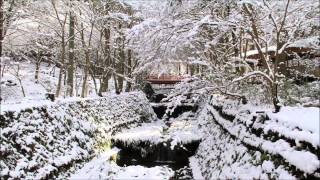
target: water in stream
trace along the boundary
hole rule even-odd
[[[125,147],[119,144],[117,147],[121,149],[117,156],[116,164],[122,167],[133,165],[140,165],[145,167],[166,166],[172,169],[176,173],[172,179],[192,179],[192,172],[189,166],[189,157],[195,154],[195,152],[200,142],[194,142],[189,144],[177,146],[173,149],[163,143],[156,145],[151,146],[145,143],[142,143],[137,146],[140,148],[134,147]]]
[[[170,146],[173,140],[169,138],[161,142],[156,143],[152,143],[148,141],[135,141],[134,143],[130,143],[119,140],[113,140],[113,146],[121,149],[117,156],[116,162],[118,166],[124,167],[134,165],[140,165],[148,168],[158,166],[166,166],[174,171],[174,176],[170,179],[193,179],[192,175],[192,171],[189,165],[189,157],[194,155],[199,145],[200,140],[192,140],[187,143],[179,143],[174,146]],[[163,130],[163,136],[169,133],[168,129],[172,126],[171,121],[168,120],[171,118],[178,118],[182,114],[186,112],[195,112],[198,107],[189,104],[179,106],[174,110],[172,114],[164,116],[167,108],[165,104],[159,103],[162,97],[162,95],[153,105],[154,110],[157,115],[159,119],[162,119],[166,125]]]

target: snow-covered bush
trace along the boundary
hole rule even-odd
[[[318,108],[288,107],[283,107],[279,113],[273,113],[272,110],[256,106],[247,105],[243,105],[239,102],[220,96],[216,96],[210,100],[210,103],[203,109],[198,118],[204,135],[203,141],[200,145],[196,156],[199,160],[201,167],[202,174],[208,179],[217,178],[227,179],[231,178],[280,179],[305,178],[320,178],[319,157],[320,150],[319,137],[319,133]]]
[[[289,80],[284,82],[280,88],[280,96],[283,104],[286,105],[294,105],[298,104],[307,105],[314,105],[319,107],[319,103],[320,85],[320,81],[316,81],[299,85],[293,82],[295,81],[293,80]]]
[[[2,104],[0,117],[1,137],[1,143],[0,147],[1,159],[0,165],[1,173],[0,178],[6,178],[41,179],[57,177],[67,173],[75,162],[82,162],[88,160],[94,153],[97,147],[112,133],[122,128],[138,125],[138,123],[155,119],[155,115],[145,96],[140,92],[133,92],[120,95],[109,94],[108,97],[72,101],[72,100],[26,108],[10,107],[6,107]]]
[[[204,120],[201,124],[204,133],[204,137],[195,156],[198,160],[202,175],[207,179],[217,179],[215,178],[224,179],[266,179],[270,178],[287,179],[291,177],[287,171],[282,167],[275,168],[273,163],[265,158],[266,155],[254,149],[250,149],[242,144],[241,140],[227,133],[219,124],[215,123],[213,117],[207,114],[205,109],[200,116]]]

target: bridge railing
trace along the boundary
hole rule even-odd
[[[165,75],[158,76],[150,75],[151,76],[147,77],[146,81],[148,81],[152,84],[175,84],[181,82],[181,80],[184,78],[181,76]]]

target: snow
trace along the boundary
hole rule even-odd
[[[19,111],[32,107],[39,107],[46,106],[54,104],[54,103],[48,100],[39,101],[33,100],[24,100],[19,103],[5,104],[1,105],[1,113],[8,111]]]
[[[242,143],[262,150],[262,151],[271,155],[280,155],[286,162],[300,170],[302,172],[309,174],[313,174],[319,170],[320,162],[315,151],[305,148],[303,144],[309,143],[316,149],[320,148],[319,139],[319,108],[292,107],[284,106],[279,113],[273,113],[271,109],[264,107],[249,105],[251,104],[242,105],[234,100],[226,99],[224,98],[220,99],[219,96],[213,96],[210,103],[206,107],[214,118],[217,124],[227,131],[231,135],[237,138]],[[266,161],[262,166],[266,171],[279,168]],[[282,170],[278,170],[278,176],[286,176],[291,179],[294,178],[290,172],[283,172]],[[222,107],[221,113],[216,107]],[[221,115],[229,115],[228,119]],[[262,132],[258,133],[260,129]]]
[[[142,166],[127,166],[129,167],[121,168],[120,170],[114,177],[115,180],[134,179],[140,180],[141,179],[152,180],[150,179],[158,180],[156,179],[163,180],[169,180],[174,174],[173,170],[164,166],[165,167],[157,166],[150,168],[146,168]]]
[[[308,48],[315,48],[315,49],[319,48],[320,44],[320,40],[318,36],[312,36],[314,37],[310,37],[298,40],[294,42],[287,46],[289,47],[293,47]]]
[[[303,39],[298,40],[293,42],[294,43],[288,43],[290,44],[286,47],[285,48],[293,47],[306,48],[313,48],[318,49],[320,45],[319,43],[320,41],[318,36],[313,36],[315,37],[310,37]],[[245,53],[242,53],[242,58],[246,53],[246,56],[250,56],[254,55],[259,54],[258,50],[250,50]],[[268,52],[275,52],[276,50],[276,46],[269,46],[268,48]],[[266,53],[266,49],[264,46],[262,49],[263,54],[264,53]]]
[[[172,169],[164,166],[156,166],[151,168],[147,168],[142,166],[133,166],[121,167],[117,165],[111,160],[112,156],[116,156],[119,150],[115,148],[108,151],[102,153],[98,155],[89,162],[87,163],[79,170],[70,177],[70,180],[79,180],[83,179],[87,180],[110,179],[119,180],[130,179],[157,179],[161,180],[170,179],[174,175]]]
[[[303,107],[283,107],[279,113],[273,113],[269,112],[268,114],[270,117],[275,119],[279,121],[280,123],[283,122],[293,127],[299,127],[300,129],[309,131],[313,133],[320,134],[320,122],[319,117],[320,113],[320,109],[315,107],[307,107],[309,108]]]
[[[241,142],[241,137],[237,138],[237,134],[234,138],[222,128],[219,124],[215,122],[215,117],[211,115],[209,109],[208,110],[209,105],[205,105],[203,109],[200,112],[198,119],[200,125],[200,129],[204,134],[203,139],[194,157],[198,161],[199,167],[204,178],[200,179],[267,179],[272,178],[279,179],[280,173],[285,172],[290,173],[281,166],[272,168],[271,162],[266,162],[262,168],[262,164],[266,160],[262,160],[262,152],[248,148]],[[272,169],[270,173],[263,170],[265,169]],[[192,158],[190,158],[190,162],[192,163]],[[190,166],[194,169],[193,165]]]
[[[41,104],[37,107],[26,104],[17,104],[15,110],[13,105],[1,105],[1,116],[2,122],[0,133],[2,139],[0,153],[6,154],[6,158],[0,163],[1,173],[1,177],[35,179],[40,179],[48,177],[52,177],[55,172],[59,171],[58,176],[62,177],[67,175],[72,169],[77,168],[74,165],[80,164],[89,159],[97,152],[101,151],[105,147],[101,147],[115,131],[123,129],[123,125],[128,128],[136,126],[143,121],[149,121],[157,118],[146,98],[141,92],[132,92],[119,95],[110,93],[108,97],[96,98],[59,100],[49,104]],[[64,167],[66,171],[60,171]]]
[[[192,170],[193,178],[195,179],[202,180],[200,179],[205,179],[202,175],[198,160],[197,159],[197,158],[193,156],[194,157],[190,157],[189,160],[190,163],[189,164]]]
[[[278,82],[273,82],[272,71],[267,63],[268,74],[258,71],[248,73],[241,77],[234,70],[234,58],[239,62],[239,57],[233,57],[233,42],[227,40],[241,40],[237,46],[241,49],[253,49],[252,45],[260,47],[263,53],[277,51],[275,44],[280,38],[282,46],[278,53],[286,52],[287,48],[304,48],[312,54],[287,63],[293,70],[299,72],[295,64],[303,69],[300,73],[316,75],[319,63],[314,50],[319,50],[319,37],[315,36],[319,27],[317,14],[318,10],[316,1],[296,1],[288,3],[281,1],[243,0],[228,6],[229,1],[172,0],[168,1],[150,0],[115,0],[110,4],[113,8],[105,8],[105,3],[92,4],[87,1],[77,1],[72,5],[62,0],[51,3],[47,0],[39,2],[16,3],[12,8],[6,0],[4,8],[9,8],[8,25],[3,44],[4,55],[11,57],[1,57],[1,92],[0,131],[1,139],[0,154],[5,157],[0,160],[1,179],[41,179],[56,178],[67,171],[72,171],[98,153],[102,152],[85,165],[73,178],[98,179],[170,179],[173,171],[166,167],[147,168],[140,166],[120,167],[110,160],[118,153],[116,149],[105,151],[109,147],[111,139],[132,143],[147,141],[154,143],[168,143],[172,149],[179,145],[196,141],[202,141],[196,155],[189,160],[196,178],[205,179],[282,179],[303,178],[307,175],[320,177],[320,162],[319,158],[320,138],[319,108],[290,107],[285,105],[279,113],[273,113],[270,108],[257,105],[266,97],[262,97],[267,90],[258,89],[268,84],[255,84],[260,78],[245,83],[239,81],[250,76],[261,76],[273,83],[279,83],[279,99],[284,92],[290,101],[302,103],[309,103],[315,99],[318,85],[311,84],[312,88],[300,87],[305,91],[312,91],[311,95],[298,92],[299,96],[291,96],[292,88],[283,87],[288,79],[280,74]],[[179,74],[188,74],[188,69],[196,71],[201,78],[189,78],[178,84],[169,96],[161,102],[168,107],[163,120],[155,120],[156,116],[148,100],[141,92],[126,93],[119,95],[112,93],[102,93],[107,97],[99,98],[96,93],[106,70],[113,75],[117,73],[119,64],[126,70],[118,75],[129,76],[134,88],[138,86],[141,77],[151,72],[165,73],[177,73],[177,62],[179,62]],[[80,34],[84,42],[92,38],[88,44],[73,50],[66,48],[66,52],[75,52],[75,97],[80,95],[85,66],[83,56],[86,48],[89,52],[90,75],[88,79],[88,88],[89,98],[67,98],[65,78],[69,78],[72,73],[65,71],[61,91],[54,103],[46,99],[46,93],[55,93],[60,69],[54,66],[69,67],[68,61],[63,62],[60,39],[67,29],[56,26],[60,18],[68,20],[67,12],[73,12],[82,27],[82,33],[76,33],[75,44],[80,45]],[[226,100],[221,102],[214,97],[208,101],[208,96],[216,91],[218,86],[235,95],[242,91],[252,99],[258,95],[256,107]],[[104,64],[106,42],[100,40],[109,33],[104,32],[106,19],[110,32],[110,67],[106,69],[99,65]],[[176,118],[168,118],[182,106],[199,110],[195,113],[185,113]],[[117,56],[122,54],[131,55],[128,50],[132,50],[132,62],[117,62]],[[44,61],[40,65],[39,79],[35,80],[35,59]],[[253,19],[258,27],[260,38],[252,36]],[[245,52],[249,58],[258,53],[257,49]],[[109,89],[113,90],[115,81],[110,80]],[[199,68],[187,67],[187,64],[196,64]],[[260,60],[248,59],[256,65]],[[124,3],[132,4],[136,10],[132,9]],[[226,7],[230,7],[227,16],[224,12]],[[107,15],[99,9],[110,10]],[[95,77],[98,84],[92,84]],[[229,84],[232,80],[237,83]],[[237,67],[244,65],[237,63]],[[110,23],[115,20],[119,23]]]
[[[272,161],[264,161],[262,164],[262,169],[267,172],[269,173],[274,169],[274,165]]]
[[[172,149],[179,144],[183,144],[201,140],[202,135],[199,131],[197,127],[197,123],[195,119],[189,119],[189,113],[185,113],[177,118],[171,118],[168,126],[161,120],[156,121],[149,123],[145,123],[138,127],[115,134],[113,137],[114,140],[121,141],[129,144],[133,144],[145,141],[149,142],[153,144],[165,143],[170,142],[170,146]]]
[[[253,128],[261,128],[266,134],[270,131],[278,133],[284,136],[297,142],[307,142],[311,144],[315,147],[320,147],[319,124],[319,108],[311,107],[310,108],[304,107],[296,107],[282,106],[280,113],[273,113],[272,109],[268,107],[258,106],[254,106],[250,104],[239,106],[235,101],[231,101],[226,99],[222,100],[219,100],[219,96],[214,96],[213,104],[216,104],[223,107],[223,112],[230,115],[235,116],[235,118],[248,126],[252,124]],[[253,122],[252,117],[259,114],[254,112],[265,112],[265,115],[269,117],[270,119],[263,122]],[[252,114],[248,115],[247,112],[253,112]]]
[[[253,55],[259,54],[258,50],[250,50],[246,52],[246,55],[247,57]],[[275,52],[276,50],[276,46],[269,46],[268,48],[268,52]],[[266,49],[267,48],[263,47],[261,49],[263,53],[266,53]],[[242,53],[242,57],[246,56],[245,55],[245,53]]]
[[[108,168],[107,164],[111,157],[116,154],[118,153],[118,149],[115,149],[115,148],[108,151],[106,151],[96,156],[90,161],[87,163],[79,170],[70,177],[70,180],[74,180],[85,179],[89,180],[92,179],[92,180],[104,178],[108,175],[108,172],[106,168]],[[104,173],[106,174],[101,174]]]
[[[37,80],[34,79],[35,73],[35,67],[34,63],[30,62],[23,62],[13,65],[12,59],[8,58],[1,58],[6,60],[0,62],[4,67],[3,77],[1,77],[1,86],[0,97],[2,98],[1,103],[1,111],[18,111],[25,108],[30,107],[36,107],[53,104],[45,97],[45,93],[51,93],[55,94],[58,78],[58,74],[60,69],[44,62],[41,63],[39,73],[39,79]],[[78,101],[82,99],[80,97],[81,87],[73,92],[78,93],[78,97],[73,97],[71,98],[65,97],[65,93],[66,87],[62,86],[60,97],[56,97],[56,101]],[[88,84],[88,97],[82,100],[90,98],[95,98],[99,97],[95,93],[93,81],[89,77]],[[26,93],[26,97],[23,97],[21,87],[18,80],[15,76],[15,70],[18,64],[20,68],[19,73],[25,93]],[[111,79],[108,86],[111,91],[104,94],[106,96],[113,92],[114,88],[114,81]],[[77,69],[75,77],[81,76],[82,70]],[[97,81],[97,85],[99,85],[99,81]],[[77,78],[76,81],[80,81]],[[126,83],[124,82],[124,88]]]
[[[160,121],[156,121],[156,122],[144,124],[142,126],[131,129],[124,132],[121,132],[113,136],[114,139],[117,140],[129,143],[147,141],[149,141],[157,144],[158,143],[162,141],[163,126],[164,127],[165,126],[164,122]]]
[[[10,63],[4,64],[4,74],[1,78],[1,92],[2,104],[12,104],[25,103],[26,101],[30,101],[30,103],[35,103],[38,101],[45,101],[45,93],[50,92],[50,90],[55,90],[55,85],[58,75],[56,70],[56,74],[51,73],[53,66],[48,66],[45,62],[40,66],[39,79],[37,82],[34,78],[35,74],[35,65],[29,62],[25,62],[16,64]],[[22,85],[24,89],[26,97],[23,97],[21,86],[18,80],[17,75],[17,65],[21,69],[18,71],[18,75],[21,79]],[[7,83],[11,80],[11,84]]]
[[[192,113],[188,112],[181,114],[178,118],[171,118],[169,122],[171,123],[169,127],[166,132],[168,134],[166,138],[172,140],[170,144],[172,149],[177,145],[179,144],[183,144],[192,142],[196,141],[200,141],[203,135],[199,130],[198,128],[198,124],[196,120],[189,117]]]
[[[216,110],[211,107],[207,107],[219,124],[220,124],[232,135],[236,136],[243,142],[252,146],[256,147],[260,147],[264,150],[272,154],[279,154],[291,164],[295,166],[299,169],[306,172],[311,173],[317,170],[320,165],[320,161],[318,160],[317,156],[309,152],[299,151],[296,150],[289,145],[289,143],[281,139],[275,142],[272,142],[256,136],[246,131],[246,128],[239,124],[229,122],[222,118]]]

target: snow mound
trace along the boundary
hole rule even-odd
[[[289,125],[293,127],[298,127],[303,130],[309,131],[312,133],[320,134],[320,122],[319,118],[320,114],[320,109],[315,107],[308,107],[310,108],[302,107],[283,107],[279,113],[268,113],[269,117],[273,119],[278,120],[280,124],[281,123]]]

